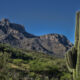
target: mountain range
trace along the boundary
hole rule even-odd
[[[0,23],[0,43],[4,43],[4,44],[6,43],[14,47],[19,48],[26,50],[35,51],[49,54],[59,56],[64,56],[64,54],[67,50],[71,48],[73,44],[63,35],[57,34],[52,33],[54,34],[50,34],[39,36],[38,36],[31,34],[26,31],[24,26],[19,24],[13,23],[11,23],[7,18],[6,20],[5,18],[1,20]]]

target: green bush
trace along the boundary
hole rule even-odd
[[[62,75],[60,79],[61,80],[72,80],[71,74],[69,73],[64,73],[63,77]]]

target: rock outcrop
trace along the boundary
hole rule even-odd
[[[45,53],[49,54],[53,54],[59,56],[64,56],[65,51],[67,51],[71,46],[72,48],[72,43],[70,43],[70,42],[64,35],[56,34],[51,34],[40,36],[36,36],[27,32],[26,31],[24,26],[19,24],[12,23],[7,19],[2,19],[0,22],[0,42],[3,43],[7,43],[13,46],[14,47],[16,47],[28,50],[36,51]]]

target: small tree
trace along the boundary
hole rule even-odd
[[[5,52],[4,53],[0,53],[0,79],[3,80],[9,80],[9,76],[8,65],[9,54]]]

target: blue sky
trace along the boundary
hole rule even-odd
[[[80,0],[0,0],[0,19],[4,18],[8,18],[11,22],[13,22],[21,24],[25,26],[26,30],[27,31],[33,34],[38,35],[42,35],[52,33],[57,33],[65,35],[71,42],[74,42],[74,38],[75,26],[75,17],[76,11],[79,11],[80,9]]]

